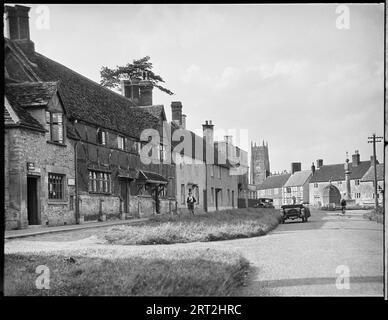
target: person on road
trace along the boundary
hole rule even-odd
[[[187,202],[188,209],[190,213],[190,214],[194,215],[194,204],[196,201],[195,197],[192,194],[191,189],[189,189],[189,192],[188,197],[186,202]]]
[[[341,205],[342,214],[344,215],[345,214],[346,206],[346,200],[343,198],[342,198],[340,203]]]

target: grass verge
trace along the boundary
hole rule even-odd
[[[136,255],[129,257],[114,259],[72,255],[71,259],[65,255],[58,254],[5,254],[4,268],[4,293],[8,296],[35,296],[132,296],[226,296],[231,295],[243,284],[249,265],[247,260],[235,253],[205,249],[200,250],[172,251],[166,256],[155,251],[152,255]],[[36,284],[39,274],[35,273],[38,265],[46,265],[50,271],[50,289],[37,289]]]
[[[263,235],[276,227],[279,223],[281,216],[279,210],[272,209],[252,208],[243,209],[227,210],[194,216],[168,216],[170,215],[157,216],[146,222],[135,226],[127,225],[115,226],[107,230],[99,236],[111,244],[130,245],[139,245],[162,244],[183,243],[201,241],[200,242],[253,237]]]

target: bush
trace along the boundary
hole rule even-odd
[[[174,216],[166,215],[156,216],[141,224],[133,226],[125,225],[113,227],[104,232],[101,237],[109,243],[130,245],[137,244],[143,245],[154,244],[162,244],[183,243],[201,241],[213,241],[260,236],[267,233],[278,225],[280,220],[281,215],[279,211],[274,209],[250,208],[244,209],[228,210],[193,216]]]
[[[384,212],[382,207],[378,207],[376,211],[376,209],[374,209],[364,214],[364,218],[368,219],[371,221],[375,221],[378,223],[383,223],[384,221],[384,216],[383,212]]]

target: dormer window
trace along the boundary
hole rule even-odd
[[[48,131],[48,136],[50,141],[63,144],[64,142],[64,130],[63,115],[62,113],[46,111],[46,128]]]
[[[102,145],[106,145],[106,133],[107,135],[106,131],[102,130],[103,129],[98,129],[97,134],[97,143],[98,143]]]

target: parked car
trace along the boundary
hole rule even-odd
[[[257,203],[253,206],[255,207],[268,208],[274,208],[273,203],[273,199],[271,198],[259,198]]]
[[[281,223],[286,223],[284,222],[288,219],[294,220],[297,219],[301,219],[303,223],[304,222],[307,222],[309,217],[311,216],[310,211],[310,210],[306,205],[302,204],[296,204],[294,205],[285,205],[281,206],[282,212],[282,218]]]

